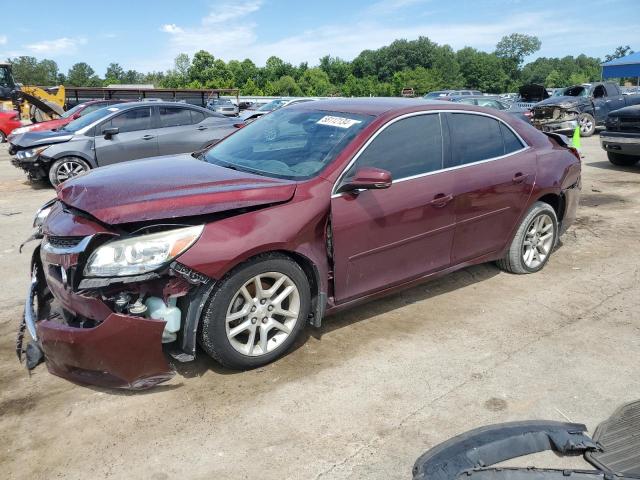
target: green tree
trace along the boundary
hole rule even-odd
[[[272,56],[267,59],[264,69],[266,80],[273,82],[278,80],[284,76],[288,76],[292,77],[294,74],[294,70],[293,66],[289,63],[285,62],[277,56]]]
[[[556,70],[552,70],[547,76],[544,83],[544,86],[553,88],[557,87],[566,86],[566,80],[561,73]]]
[[[320,68],[313,68],[305,71],[298,82],[298,84],[303,94],[307,96],[327,96],[333,92],[334,88],[330,81],[327,73]]]
[[[35,57],[27,56],[21,56],[14,58],[10,58],[9,61],[12,65],[13,76],[17,82],[26,85],[52,86],[58,84],[58,66],[53,60],[45,59],[38,61]]]
[[[393,87],[392,95],[400,95],[403,88],[413,88],[416,95],[421,96],[432,90],[437,90],[442,88],[446,85],[439,70],[435,69],[427,69],[423,67],[418,67],[412,70],[407,69],[401,72],[395,72],[392,83]]]
[[[509,77],[503,68],[503,64],[500,58],[493,54],[482,52],[470,47],[466,47],[457,52],[457,58],[460,65],[461,74],[464,79],[464,83],[466,87],[480,90],[484,92],[493,93],[497,93],[506,91],[509,85]]]
[[[95,74],[94,69],[84,62],[80,62],[73,65],[69,70],[67,76],[67,85],[74,86],[80,87],[85,86],[100,86],[102,82]]]
[[[320,69],[327,74],[329,82],[335,84],[343,84],[351,72],[351,65],[347,62],[337,57],[332,57],[328,55],[320,58]]]
[[[269,95],[296,96],[302,96],[302,91],[298,85],[293,77],[286,75],[279,79],[274,82],[268,82],[268,87],[266,93]]]
[[[625,56],[634,53],[630,46],[626,45],[627,46],[618,46],[614,52],[613,54],[606,55],[605,58],[605,62],[608,62],[615,59],[624,57]]]
[[[520,69],[523,63],[525,57],[534,53],[539,50],[541,46],[541,42],[537,37],[529,35],[517,33],[513,33],[503,37],[496,46],[495,55],[503,61],[503,69],[513,82],[511,83],[517,83],[519,77]]]
[[[123,83],[124,71],[122,67],[117,63],[110,63],[106,70],[104,83],[106,84],[104,85]]]

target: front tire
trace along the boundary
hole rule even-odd
[[[233,271],[221,281],[219,286],[212,294],[205,308],[199,333],[199,343],[207,353],[225,367],[240,370],[255,368],[274,361],[288,351],[306,322],[310,309],[310,289],[308,279],[299,265],[284,255],[271,254],[249,261]]]
[[[594,118],[591,114],[587,113],[581,113],[578,117],[578,122],[580,129],[580,135],[583,137],[588,137],[592,136],[595,132],[596,128],[596,123]]]
[[[48,175],[51,184],[56,187],[63,182],[82,173],[89,171],[91,167],[86,161],[76,157],[64,157],[57,160],[50,167]]]
[[[607,156],[609,161],[614,165],[619,166],[632,166],[637,163],[640,159],[640,157],[620,154],[615,152],[607,152]]]
[[[0,131],[0,144],[6,142],[6,134],[5,136],[4,132]]]
[[[520,224],[504,258],[498,261],[497,265],[503,270],[515,274],[525,274],[538,272],[546,265],[558,238],[558,222],[556,212],[549,204],[542,202],[536,202],[531,207]]]

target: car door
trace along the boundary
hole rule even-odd
[[[612,84],[605,84],[604,86],[606,94],[605,104],[607,108],[607,114],[612,111],[625,107],[626,103],[624,97],[616,85]]]
[[[536,155],[506,123],[491,116],[478,113],[457,113],[452,112],[444,115],[449,132],[451,155],[445,166],[457,172],[453,189],[456,226],[452,250],[452,264],[458,264],[502,249],[508,241],[515,225],[521,216],[535,182],[536,166]]]
[[[331,215],[334,264],[335,300],[340,303],[416,278],[449,266],[455,218],[451,193],[453,186],[453,174],[442,171],[444,151],[440,114],[434,113],[408,116],[394,121],[381,128],[360,153],[336,185],[338,187],[354,175],[357,169],[364,166],[380,168],[391,172],[393,183],[388,189],[335,194],[331,198]]]
[[[158,143],[160,155],[166,155],[193,152],[218,141],[234,129],[226,117],[214,115],[190,108],[179,106],[159,106],[159,115]]]
[[[152,126],[152,106],[145,106],[128,109],[105,122],[96,128],[95,139],[95,152],[98,165],[103,166],[124,161],[150,157],[158,155],[157,131]],[[109,136],[102,133],[107,128],[118,128],[118,134]]]

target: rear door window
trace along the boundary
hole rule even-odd
[[[389,171],[395,180],[431,172],[442,169],[443,165],[443,156],[441,124],[439,114],[425,114],[402,119],[393,123],[382,131],[365,149],[345,178],[351,177],[359,167],[366,166],[374,167]]]
[[[110,127],[116,127],[119,129],[119,133],[123,133],[148,129],[151,128],[151,107],[143,107],[141,108],[129,109],[105,123],[102,127],[102,129]]]
[[[504,147],[499,122],[493,118],[481,115],[458,113],[448,113],[447,118],[449,127],[451,148],[451,158],[447,167],[459,166],[493,158],[504,155]]]
[[[191,109],[176,107],[160,107],[159,109],[160,127],[172,127],[192,124]]]
[[[197,124],[203,121],[206,117],[204,113],[196,110],[190,109],[189,110],[191,118],[191,124]]]
[[[513,131],[504,124],[500,122],[500,128],[504,144],[504,154],[508,154],[522,149],[524,146],[518,138],[513,132]]]

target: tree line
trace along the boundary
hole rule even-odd
[[[440,89],[470,88],[490,93],[513,92],[525,83],[539,83],[549,87],[558,87],[598,80],[600,76],[600,59],[583,55],[554,58],[541,57],[523,66],[524,58],[540,50],[541,42],[537,37],[516,33],[501,38],[491,54],[468,46],[455,52],[449,45],[440,45],[423,36],[415,40],[401,39],[375,50],[364,50],[350,62],[330,55],[321,57],[317,66],[309,66],[306,61],[295,66],[276,56],[270,57],[262,68],[249,59],[224,61],[201,49],[191,57],[183,53],[176,56],[173,68],[165,71],[143,73],[135,70],[125,70],[117,63],[110,63],[103,77],[99,76],[87,62],[76,63],[65,73],[61,73],[53,60],[23,56],[10,59],[16,81],[26,85],[52,85],[63,84],[67,86],[99,87],[115,84],[153,84],[157,87],[172,88],[240,88],[242,95],[325,96],[333,95],[354,96],[397,96],[405,88],[413,88],[417,95]],[[633,52],[628,46],[619,48],[606,59],[617,58]]]

